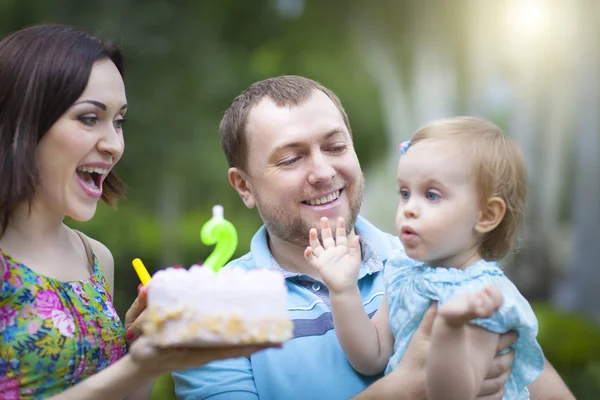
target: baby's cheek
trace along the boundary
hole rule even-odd
[[[399,237],[401,233],[401,228],[403,221],[403,214],[401,206],[398,206],[396,215],[395,224],[397,234],[398,234]]]

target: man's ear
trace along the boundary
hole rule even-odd
[[[252,193],[252,188],[247,176],[243,171],[235,167],[231,167],[228,171],[228,175],[229,181],[233,188],[237,191],[240,196],[246,207],[250,209],[255,207],[256,203],[254,197]]]
[[[480,233],[486,233],[491,231],[497,227],[505,216],[506,210],[506,204],[504,200],[498,197],[490,197],[487,201],[482,210],[480,211],[478,220],[475,226],[475,230]]]

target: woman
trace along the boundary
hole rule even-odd
[[[0,399],[33,398],[72,399],[147,398],[153,380],[164,373],[206,363],[212,360],[248,354],[258,348],[201,350],[156,348],[143,336],[133,342],[139,331],[140,315],[145,307],[145,291],[140,294],[126,315],[125,330],[112,304],[114,264],[110,251],[101,243],[67,227],[62,221],[67,216],[79,221],[87,221],[93,217],[99,199],[111,205],[123,194],[123,184],[112,170],[124,151],[123,128],[127,106],[123,75],[123,57],[117,47],[66,26],[33,26],[11,34],[0,42],[0,331],[4,339],[0,342]]]

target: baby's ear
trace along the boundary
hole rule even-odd
[[[252,187],[247,178],[245,173],[241,170],[237,168],[233,167],[228,170],[228,175],[229,181],[233,188],[237,191],[247,208],[252,208],[256,205],[254,197],[252,191]]]
[[[475,230],[480,233],[487,233],[495,229],[499,225],[506,213],[506,204],[503,199],[496,197],[490,197],[480,212],[478,220],[475,226]]]

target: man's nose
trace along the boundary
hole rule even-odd
[[[308,177],[309,183],[313,184],[326,183],[330,181],[334,178],[336,174],[336,170],[332,165],[330,160],[325,156],[319,152],[312,157],[312,161],[311,170]]]

